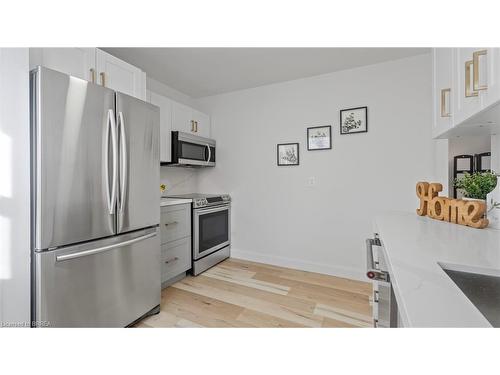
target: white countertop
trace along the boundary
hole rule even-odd
[[[414,327],[492,327],[489,323],[443,270],[440,264],[449,269],[500,276],[500,231],[493,229],[476,229],[419,216],[415,213],[391,213],[377,216],[375,220],[375,230],[379,235],[385,250],[388,266],[402,320],[405,326]]]
[[[168,198],[164,198],[162,197],[161,199],[160,206],[167,206],[183,204],[190,204],[192,203],[192,199],[188,199]]]

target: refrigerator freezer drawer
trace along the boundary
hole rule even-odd
[[[56,327],[125,327],[159,305],[161,289],[160,240],[158,228],[142,230],[111,238],[45,252],[35,253],[35,320],[43,326]]]

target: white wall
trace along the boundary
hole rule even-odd
[[[146,86],[148,90],[169,98],[173,100],[184,104],[190,106],[194,106],[195,103],[191,97],[171,87],[149,77],[147,77]]]
[[[217,167],[199,172],[198,190],[205,193],[230,193],[233,199],[232,222],[232,243],[234,256],[314,271],[363,279],[365,270],[364,239],[372,235],[371,222],[377,212],[392,210],[412,211],[416,208],[415,183],[420,180],[433,178],[434,143],[431,139],[431,65],[430,54],[314,77],[199,99],[199,107],[212,115],[212,135],[217,141]],[[339,109],[368,105],[369,115],[368,134],[339,135]],[[306,127],[333,124],[333,149],[328,151],[306,151]],[[276,143],[300,142],[300,167],[276,167]],[[317,179],[314,187],[306,186],[309,176]]]
[[[30,168],[29,101],[29,53],[27,48],[11,49],[1,47],[0,52],[0,323],[6,324],[29,322],[30,318]]]

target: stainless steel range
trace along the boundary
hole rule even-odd
[[[193,256],[192,273],[196,276],[230,256],[231,223],[230,222],[231,217],[230,208],[231,199],[229,195],[225,194],[212,195],[202,194],[187,194],[181,195],[171,196],[171,198],[185,198],[192,199],[192,248]]]

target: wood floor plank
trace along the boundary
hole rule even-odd
[[[353,313],[353,312],[331,307],[326,305],[318,304],[315,309],[314,313],[325,317],[340,321],[360,327],[371,327],[371,317]]]
[[[371,295],[372,291],[371,283],[362,281],[344,278],[328,275],[281,267],[253,262],[232,258],[230,258],[227,264],[232,267],[244,269],[258,273],[262,273],[280,277],[286,279],[312,284],[340,289],[367,295]]]
[[[307,314],[312,314],[316,305],[316,301],[308,301],[304,299],[289,296],[285,296],[241,285],[236,284],[223,280],[219,280],[207,277],[205,275],[201,275],[190,279],[193,283],[212,287],[221,291],[225,291],[240,295],[241,295],[279,305],[297,312]]]
[[[173,287],[172,286],[170,292],[166,294],[162,302],[162,311],[166,311],[174,315],[193,322],[205,327],[239,327],[243,325],[235,320],[244,309],[238,306],[229,304],[219,300]]]
[[[291,288],[286,296],[293,297],[317,303],[322,303],[328,305],[336,306],[347,309],[351,309],[356,312],[363,314],[371,314],[372,309],[369,303],[369,297],[364,294],[360,294],[355,292],[351,292],[329,286],[328,287],[314,284],[311,284],[294,280],[290,280],[265,274],[258,273],[253,277],[256,279],[276,283],[283,283]]]
[[[203,276],[208,277],[252,288],[276,294],[287,295],[290,289],[290,287],[278,284],[268,282],[252,278],[245,277],[241,277],[222,268],[215,267],[203,273]]]
[[[324,317],[322,328],[359,328],[359,326],[358,326],[341,321],[333,319],[326,317]]]
[[[176,288],[193,293],[202,295],[228,303],[250,309],[256,310],[276,317],[309,327],[320,327],[322,323],[322,318],[309,316],[304,313],[297,313],[291,309],[272,303],[232,292],[222,290],[199,283],[193,282],[192,278],[187,278],[173,285]]]
[[[371,327],[371,285],[367,283],[308,272],[230,258],[197,277],[189,276],[162,291],[160,308],[161,312],[138,323],[135,327],[327,327]]]
[[[243,311],[237,319],[239,321],[250,324],[256,327],[269,328],[302,328],[306,326],[299,324],[257,311],[248,309],[244,309]]]

